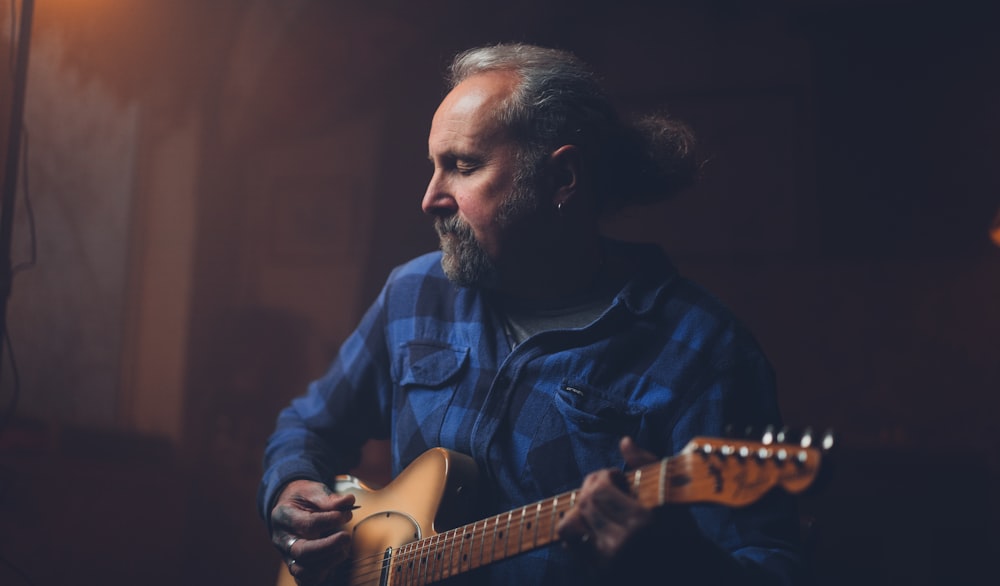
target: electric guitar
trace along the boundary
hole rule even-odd
[[[347,528],[353,532],[352,554],[345,568],[347,585],[355,586],[424,586],[557,541],[556,524],[575,505],[577,490],[571,491],[492,517],[456,527],[463,508],[475,493],[476,466],[470,457],[441,448],[432,448],[416,459],[383,489],[375,490],[352,476],[337,476],[335,490],[339,493],[355,493],[357,507]],[[777,486],[795,495],[810,487],[818,476],[823,455],[832,445],[832,436],[828,434],[815,446],[811,434],[804,434],[799,444],[783,443],[783,435],[768,430],[760,442],[698,437],[694,439],[678,454],[628,472],[626,476],[631,493],[645,506],[652,507],[666,504],[713,503],[739,507],[752,503]],[[277,586],[294,586],[295,581],[282,565]]]

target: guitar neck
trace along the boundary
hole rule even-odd
[[[819,456],[813,449],[775,445],[737,446],[717,441],[698,438],[690,443],[681,454],[641,467],[626,474],[629,491],[644,506],[653,507],[671,503],[715,502],[735,506],[743,506],[756,500],[778,483],[790,492],[801,492],[813,481],[819,464]],[[566,513],[576,506],[578,490],[573,490],[520,508],[402,545],[387,555],[385,566],[392,585],[420,586],[433,583],[558,541],[557,526]]]

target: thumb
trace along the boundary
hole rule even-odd
[[[625,436],[620,441],[619,448],[625,460],[627,468],[633,469],[659,460],[654,454],[640,448],[631,437]]]

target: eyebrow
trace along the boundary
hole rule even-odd
[[[439,158],[446,160],[465,160],[481,162],[489,158],[485,154],[468,151],[458,151],[451,149],[449,149],[438,154]],[[429,161],[434,162],[436,157],[430,152],[428,152],[427,157]]]

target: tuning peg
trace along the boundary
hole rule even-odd
[[[766,426],[761,438],[761,442],[766,445],[770,445],[774,442],[775,438],[774,426],[770,425]]]
[[[776,450],[774,455],[776,462],[779,467],[783,466],[789,459],[789,455],[788,451],[784,448],[780,448]]]
[[[811,428],[807,427],[803,432],[800,439],[800,445],[804,448],[808,448],[812,445],[813,441],[813,433]]]
[[[788,427],[782,427],[777,433],[775,437],[776,442],[781,443],[785,443],[788,439],[790,431]]]
[[[823,450],[827,451],[833,448],[835,442],[834,437],[832,430],[828,430],[824,433],[821,444]]]

